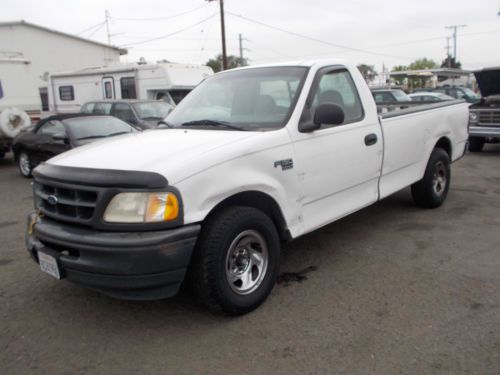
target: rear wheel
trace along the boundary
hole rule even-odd
[[[469,140],[469,151],[474,152],[478,152],[482,151],[483,148],[485,143],[485,139],[483,138],[475,137],[471,137]]]
[[[236,315],[250,312],[261,304],[271,292],[279,272],[280,246],[279,236],[272,220],[261,211],[250,207],[229,207],[210,218],[203,228],[196,247],[190,274],[193,286],[201,301],[210,308],[220,309],[225,312]]]
[[[22,151],[18,154],[17,159],[18,167],[20,172],[22,176],[28,178],[32,176],[32,164],[30,160],[29,155],[24,151]]]
[[[414,201],[418,206],[426,208],[435,208],[440,206],[445,200],[449,190],[451,174],[450,167],[450,160],[448,154],[442,148],[435,148],[432,152],[426,168],[424,176],[422,179],[411,186],[412,196]]]

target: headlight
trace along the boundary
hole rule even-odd
[[[139,193],[131,192],[116,194],[108,205],[104,214],[104,221],[112,223],[154,223],[171,221],[177,219],[179,214],[179,202],[177,196],[171,192]]]
[[[475,112],[470,112],[469,115],[469,121],[472,123],[474,123],[478,121],[478,114]]]

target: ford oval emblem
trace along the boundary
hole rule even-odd
[[[58,199],[55,195],[51,195],[47,197],[47,202],[51,205],[56,205],[58,203]]]

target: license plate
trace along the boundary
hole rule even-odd
[[[61,279],[59,268],[57,261],[54,257],[51,256],[41,252],[38,252],[38,254],[39,264],[42,271],[45,272],[58,279]]]

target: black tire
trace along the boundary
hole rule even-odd
[[[29,154],[23,150],[21,150],[16,154],[16,158],[18,167],[20,173],[23,177],[28,178],[32,177],[32,173],[33,167],[29,157]]]
[[[474,152],[481,152],[483,148],[485,143],[485,139],[484,138],[474,137],[470,137],[469,140],[469,151]]]
[[[445,200],[449,189],[451,176],[450,159],[446,151],[440,148],[435,148],[432,152],[427,165],[424,176],[421,180],[415,183],[411,187],[412,196],[416,205],[425,208],[435,208],[441,206]]]
[[[189,277],[191,285],[201,302],[211,309],[219,310],[234,315],[238,315],[248,313],[263,303],[270,293],[275,283],[279,273],[280,259],[280,240],[275,226],[271,219],[261,211],[250,207],[229,207],[210,217],[203,227],[194,252],[193,259],[189,272]],[[255,274],[255,280],[253,280],[255,267],[254,263],[247,264],[246,270],[250,270],[251,278],[249,284],[260,280],[253,290],[249,289],[247,294],[242,295],[242,289],[238,291],[240,279],[231,284],[229,278],[235,276],[232,272],[235,268],[230,269],[230,264],[234,267],[237,257],[230,257],[237,251],[246,251],[246,246],[242,247],[241,242],[238,243],[239,247],[234,245],[235,241],[246,241],[245,233],[254,236],[256,232],[261,237],[255,237],[266,242],[261,248],[263,254],[266,247],[268,257],[266,270]],[[247,245],[253,250],[259,247],[252,243]]]

